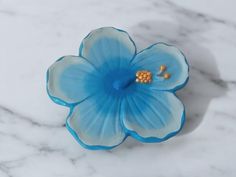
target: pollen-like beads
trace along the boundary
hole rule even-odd
[[[171,75],[168,73],[166,73],[163,75],[164,79],[169,79]]]
[[[157,75],[159,77],[161,77],[165,79],[169,79],[171,76],[171,74],[167,72],[164,72],[167,70],[167,66],[165,65],[161,65],[159,69],[159,71]]]
[[[152,73],[150,71],[144,70],[140,70],[142,71],[137,71],[136,74],[136,82],[141,83],[151,83],[152,81]]]
[[[166,70],[167,67],[165,65],[161,65],[160,68],[161,73],[162,72]]]

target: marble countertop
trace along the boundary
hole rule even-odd
[[[0,0],[0,177],[145,177],[196,177],[203,176],[220,177],[224,176],[231,177],[236,176],[236,69],[236,20],[235,1],[207,0],[190,1],[149,0],[151,1],[123,0],[116,1],[106,0],[43,0],[39,1],[23,0]],[[186,88],[177,93],[185,104],[187,113],[187,121],[182,132],[178,136],[160,144],[142,144],[130,138],[117,148],[109,151],[91,151],[83,149],[72,137],[65,127],[65,118],[68,113],[67,109],[53,103],[48,97],[45,90],[45,76],[47,68],[58,58],[64,55],[76,55],[81,41],[88,32],[102,26],[112,26],[126,30],[134,40],[140,50],[153,43],[161,41],[176,45],[185,52],[190,64],[190,81]]]

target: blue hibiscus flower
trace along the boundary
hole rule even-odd
[[[124,141],[127,136],[131,136],[136,139],[142,142],[160,142],[166,140],[178,133],[183,125],[185,118],[185,114],[184,107],[180,100],[175,96],[175,91],[181,88],[187,83],[188,77],[188,65],[184,56],[177,48],[163,43],[157,43],[136,54],[136,48],[134,42],[126,32],[112,27],[103,27],[95,30],[88,34],[82,42],[79,52],[79,56],[64,56],[51,65],[47,72],[47,91],[49,96],[55,103],[66,106],[70,108],[70,112],[66,121],[67,128],[77,141],[84,147],[90,149],[109,149],[118,145]]]

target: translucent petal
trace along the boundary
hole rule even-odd
[[[114,147],[120,144],[125,139],[126,135],[123,128],[122,128],[120,116],[121,116],[120,110],[120,106],[121,102],[119,98],[114,98],[108,95],[102,93],[94,96],[84,101],[74,108],[73,112],[69,117],[67,121],[67,126],[72,134],[80,144],[86,148],[91,149],[109,149]]]
[[[184,56],[181,51],[174,47],[163,43],[158,43],[154,45],[153,45],[137,54],[136,56],[131,63],[133,67],[137,70],[149,70],[153,73],[154,77],[152,85],[153,88],[160,90],[169,90],[174,91],[183,87],[186,83],[188,79],[188,65],[186,60]],[[161,65],[165,65],[166,66],[166,70],[160,74],[159,69]],[[164,79],[163,76],[166,72],[170,74],[170,78],[168,79]]]
[[[167,92],[160,92],[160,91],[144,89],[141,93],[141,91],[134,95],[127,96],[124,101],[123,107],[125,114],[123,118],[123,122],[124,126],[133,137],[141,141],[146,142],[159,142],[167,139],[176,134],[181,128],[184,122],[184,109],[183,105],[173,93]]]
[[[130,61],[135,56],[136,52],[136,48],[134,43],[127,33],[124,31],[111,27],[104,27],[92,31],[82,42],[80,48],[80,56],[81,56],[87,59],[96,66],[99,70],[104,70],[104,66],[105,67],[107,71],[108,70],[118,69],[128,65]]]
[[[48,93],[52,100],[59,104],[68,105],[76,103],[82,101],[96,92],[98,82],[100,75],[92,65],[84,59],[80,57],[74,56],[66,56],[61,58],[51,65],[47,73],[47,89]]]

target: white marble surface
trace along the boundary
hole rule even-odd
[[[107,0],[42,0],[38,1],[26,0],[0,0],[0,177],[144,177],[180,177],[219,176],[236,177],[236,160],[236,45],[236,2],[232,0],[225,1],[219,0],[160,1],[124,0],[115,1]],[[178,94],[187,106],[187,121],[181,134],[161,144],[142,144],[129,137],[119,148],[109,151],[89,151],[82,148],[75,141],[64,126],[67,109],[51,102],[45,91],[45,74],[49,65],[62,55],[77,54],[80,41],[91,30],[103,26],[114,26],[128,31],[138,46],[139,50],[155,42],[164,41],[176,45],[184,51],[191,65],[191,77],[188,86]]]

